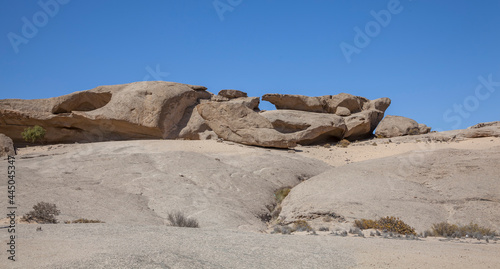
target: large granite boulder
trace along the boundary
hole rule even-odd
[[[338,140],[343,138],[347,128],[342,117],[335,115],[320,113],[290,110],[276,110],[272,111],[266,111],[259,114],[269,120],[272,124],[274,129],[285,134],[290,141],[293,141],[298,144],[309,144],[334,139]]]
[[[0,157],[9,156],[13,156],[15,155],[15,151],[14,146],[12,139],[0,133]]]
[[[200,99],[210,99],[212,94],[206,91],[205,87],[170,82],[154,81],[147,81],[120,85],[102,86],[89,90],[54,98],[34,100],[24,100],[12,99],[0,100],[0,132],[4,133],[15,141],[22,141],[21,132],[27,127],[39,125],[48,130],[44,140],[49,143],[72,142],[85,142],[109,140],[142,139],[167,138],[182,131],[186,126],[181,124],[186,112],[192,111]]]
[[[431,128],[426,126],[425,124],[420,124],[412,119],[400,116],[394,116],[388,115],[379,124],[375,133],[376,137],[383,137],[387,138],[408,135],[412,135],[425,134],[430,132]]]
[[[266,111],[261,113],[258,113],[243,105],[229,102],[208,102],[197,106],[198,112],[210,127],[220,137],[226,140],[238,142],[243,144],[267,147],[284,148],[288,148],[293,147],[297,144],[308,144],[329,139],[342,139],[346,130],[346,126],[342,117],[328,114],[289,110]]]
[[[197,106],[198,112],[208,125],[220,138],[244,144],[261,146],[266,147],[287,148],[296,146],[296,142],[289,140],[286,135],[275,130],[271,122],[259,114],[243,104],[224,102],[206,102]]]

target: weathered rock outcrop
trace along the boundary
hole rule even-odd
[[[136,139],[169,138],[179,138],[179,135],[186,126],[181,120],[185,117],[186,112],[192,111],[194,106],[199,103],[199,99],[208,99],[212,96],[205,87],[169,82],[151,81],[153,82],[139,82],[121,85],[101,86],[91,90],[74,93],[60,97],[36,100],[0,100],[0,131],[10,137],[15,141],[22,141],[21,133],[27,126],[40,125],[48,131],[45,138],[48,143]],[[188,132],[187,137],[193,137],[193,132]],[[203,123],[199,127],[203,130]]]
[[[9,156],[13,156],[15,155],[15,151],[12,139],[8,137],[3,134],[0,134],[0,157]]]
[[[232,103],[228,102],[208,102],[197,106],[198,112],[216,134],[223,139],[249,145],[254,145],[266,147],[286,148],[295,146],[296,142],[289,139],[286,135],[281,133],[274,129],[270,121],[256,112],[249,108],[243,104]]]
[[[247,93],[238,90],[228,89],[227,90],[223,90],[219,91],[218,95],[221,96],[225,97],[229,99],[239,98],[246,97],[247,97]]]
[[[459,130],[458,135],[457,133],[456,138],[469,138],[490,137],[500,137],[500,124],[482,123],[484,124],[479,124],[468,128],[463,130]],[[442,132],[445,133],[447,132]]]
[[[275,113],[280,113],[285,110],[296,110],[310,112],[322,113],[327,117],[341,117],[345,125],[345,132],[339,136],[331,136],[338,139],[346,138],[352,140],[369,137],[383,118],[385,110],[387,109],[391,102],[389,98],[381,98],[371,101],[363,97],[355,96],[344,93],[336,95],[331,95],[316,97],[310,97],[298,95],[267,94],[263,96],[263,100],[268,101],[274,104],[279,111]],[[323,137],[328,136],[327,133],[320,135]]]
[[[238,104],[242,104],[251,109],[257,111],[259,111],[260,98],[258,97],[249,97],[248,98],[247,93],[241,91],[235,90],[222,90],[217,94],[219,95],[213,95],[210,100],[210,101],[215,102],[228,102]]]
[[[434,141],[435,142],[457,142],[473,138],[496,137],[500,137],[500,124],[483,123],[479,123],[466,129],[460,129],[447,131],[435,132],[431,132],[423,134],[417,135],[401,136],[389,138],[385,138],[379,137],[377,143],[391,143],[389,142],[401,143],[418,142],[425,141],[429,143]]]
[[[229,103],[242,104],[247,107],[253,110],[257,111],[259,110],[260,98],[258,97],[242,97],[240,98],[231,99],[230,98]]]
[[[298,95],[276,94],[265,94],[262,98],[263,101],[267,101],[275,105],[277,109],[297,110],[304,111],[322,113],[330,113],[324,106],[320,97],[313,97]]]
[[[425,134],[430,132],[431,128],[426,126],[425,124],[418,124],[415,120],[408,118],[400,116],[394,116],[388,115],[379,124],[375,133],[376,137],[383,137],[387,138],[400,136],[411,135]]]
[[[247,93],[236,90],[221,90],[217,96],[209,92],[204,87],[170,82],[154,81],[100,87],[55,98],[35,100],[0,100],[0,131],[11,137],[15,142],[22,142],[21,132],[27,127],[39,125],[48,130],[44,140],[48,143],[83,142],[137,139],[215,139],[219,137],[239,143],[267,147],[288,148],[300,144],[315,143],[330,139],[355,139],[369,137],[383,117],[385,111],[390,104],[390,99],[382,98],[371,101],[365,98],[344,93],[317,97],[294,95],[266,94],[263,99],[275,103],[279,110],[259,113],[260,97],[247,97]]]
[[[469,127],[466,129],[476,129],[486,127],[500,127],[500,121],[494,121],[492,122],[488,122],[480,123]]]
[[[345,93],[341,93],[336,95],[330,95],[315,97],[311,97],[299,95],[273,94],[266,94],[261,98],[265,101],[268,101],[275,105],[277,109],[289,109],[313,112],[337,114],[341,116],[345,116],[365,110],[376,109],[384,112],[390,104],[390,99],[386,98],[377,99],[377,101],[372,103],[371,101],[366,98]]]
[[[266,111],[259,114],[261,115],[272,123],[274,129],[288,136],[286,138],[299,144],[307,144],[333,138],[337,139],[341,139],[345,133],[347,128],[342,117],[334,115],[319,113],[301,111],[287,110],[276,110],[272,111]]]

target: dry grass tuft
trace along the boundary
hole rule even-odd
[[[168,220],[170,221],[171,225],[172,226],[179,227],[198,228],[199,228],[199,225],[197,220],[185,217],[184,213],[177,211],[177,212],[168,214]]]
[[[86,223],[104,223],[103,221],[97,220],[91,220],[83,218],[81,218],[76,220],[70,221],[65,221],[65,224],[69,224]]]
[[[491,229],[480,226],[471,222],[470,224],[462,226],[446,223],[448,222],[442,222],[440,223],[433,224],[432,229],[432,235],[437,236],[442,236],[446,237],[450,236],[455,237],[460,237],[468,235],[472,237],[483,236],[495,236],[497,232]]]
[[[343,139],[337,143],[338,148],[339,147],[346,148],[350,145],[350,141],[347,140],[347,139]]]

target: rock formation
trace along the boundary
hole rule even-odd
[[[27,127],[39,125],[47,130],[44,142],[55,143],[88,142],[114,140],[143,139],[214,139],[218,137],[240,143],[265,147],[288,148],[300,144],[315,143],[330,139],[340,140],[344,138],[352,140],[369,137],[382,119],[385,111],[390,104],[390,99],[382,98],[371,101],[365,98],[344,93],[317,97],[294,95],[267,94],[262,98],[275,104],[278,110],[274,111],[259,112],[260,97],[247,97],[247,93],[236,90],[221,90],[217,96],[209,92],[204,87],[170,82],[152,81],[99,87],[54,98],[34,100],[20,100],[14,99],[0,100],[0,130],[16,142],[22,142],[21,132]]]
[[[12,139],[0,133],[0,157],[9,156],[14,156],[15,154],[15,150],[14,148]]]
[[[262,99],[270,102],[275,105],[278,110],[277,114],[289,114],[288,110],[293,110],[304,111],[303,115],[314,115],[305,113],[310,112],[320,113],[324,116],[334,118],[337,116],[341,118],[345,125],[345,131],[339,135],[331,135],[331,137],[338,139],[346,138],[352,140],[369,137],[375,129],[384,116],[385,111],[391,103],[390,98],[381,98],[371,101],[363,97],[355,96],[345,93],[341,93],[337,95],[331,95],[316,97],[310,97],[298,95],[268,94],[264,95]],[[327,134],[320,134],[321,138],[329,135]],[[313,139],[309,142],[314,142],[319,139]]]
[[[394,116],[388,115],[379,124],[375,133],[376,137],[383,137],[388,138],[400,136],[411,135],[425,134],[430,132],[431,128],[426,126],[425,124],[418,124],[415,120],[408,118],[400,116]]]
[[[295,141],[291,141],[287,139],[286,135],[281,133],[274,129],[272,124],[264,117],[242,104],[238,104],[227,102],[211,102],[201,104],[197,106],[198,112],[216,134],[223,139],[245,144],[267,147],[285,148],[292,147],[296,145]]]
[[[222,90],[217,94],[220,96],[227,97],[225,98],[231,99],[245,97],[247,97],[247,93],[237,90],[231,89],[227,89],[229,90]]]
[[[488,122],[480,123],[469,127],[466,129],[476,129],[486,127],[500,127],[500,121],[494,121],[492,122]]]
[[[489,122],[487,123],[482,123],[475,125],[463,130],[459,130],[455,137],[462,138],[468,138],[491,137],[500,137],[500,122]],[[449,132],[453,132],[455,131],[451,131]]]
[[[22,142],[21,132],[27,127],[39,125],[48,130],[45,139],[47,143],[86,142],[110,140],[145,139],[178,138],[180,133],[191,138],[196,136],[192,133],[203,130],[203,123],[189,133],[180,123],[190,114],[201,99],[210,99],[211,94],[207,92],[205,87],[168,82],[159,82],[139,82],[121,85],[101,86],[91,90],[74,93],[60,97],[36,100],[0,100],[0,131],[10,137],[16,142]]]

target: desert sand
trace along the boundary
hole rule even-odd
[[[61,211],[58,224],[18,224],[16,262],[9,261],[4,249],[0,258],[0,268],[497,268],[500,263],[500,244],[497,240],[451,239],[429,237],[416,240],[390,239],[370,235],[367,230],[364,238],[352,235],[343,237],[317,231],[317,235],[305,232],[290,235],[272,234],[272,223],[265,223],[258,217],[275,204],[274,191],[285,186],[294,187],[283,203],[280,218],[291,221],[302,215],[315,228],[328,226],[331,231],[349,229],[354,219],[382,217],[382,213],[391,212],[421,232],[433,223],[443,221],[467,223],[471,220],[500,231],[498,162],[500,158],[500,138],[488,137],[449,142],[426,141],[423,137],[414,136],[397,139],[375,139],[351,143],[347,148],[332,146],[297,146],[294,151],[245,146],[232,142],[167,140],[146,140],[36,146],[18,149],[16,158],[18,217],[26,213],[39,201],[55,203]],[[165,217],[177,209],[200,222],[200,229],[171,227]],[[323,222],[320,212],[334,212],[345,217],[345,221]],[[64,224],[65,221],[79,218],[96,219],[106,222],[98,224]],[[0,243],[6,248],[9,237],[2,230]],[[5,176],[7,161],[4,157],[0,172]],[[0,199],[0,207],[7,208],[6,199]],[[6,190],[6,181],[1,181],[0,188]],[[481,180],[467,181],[472,176]],[[384,197],[373,195],[375,190]],[[435,210],[432,215],[425,210]]]

